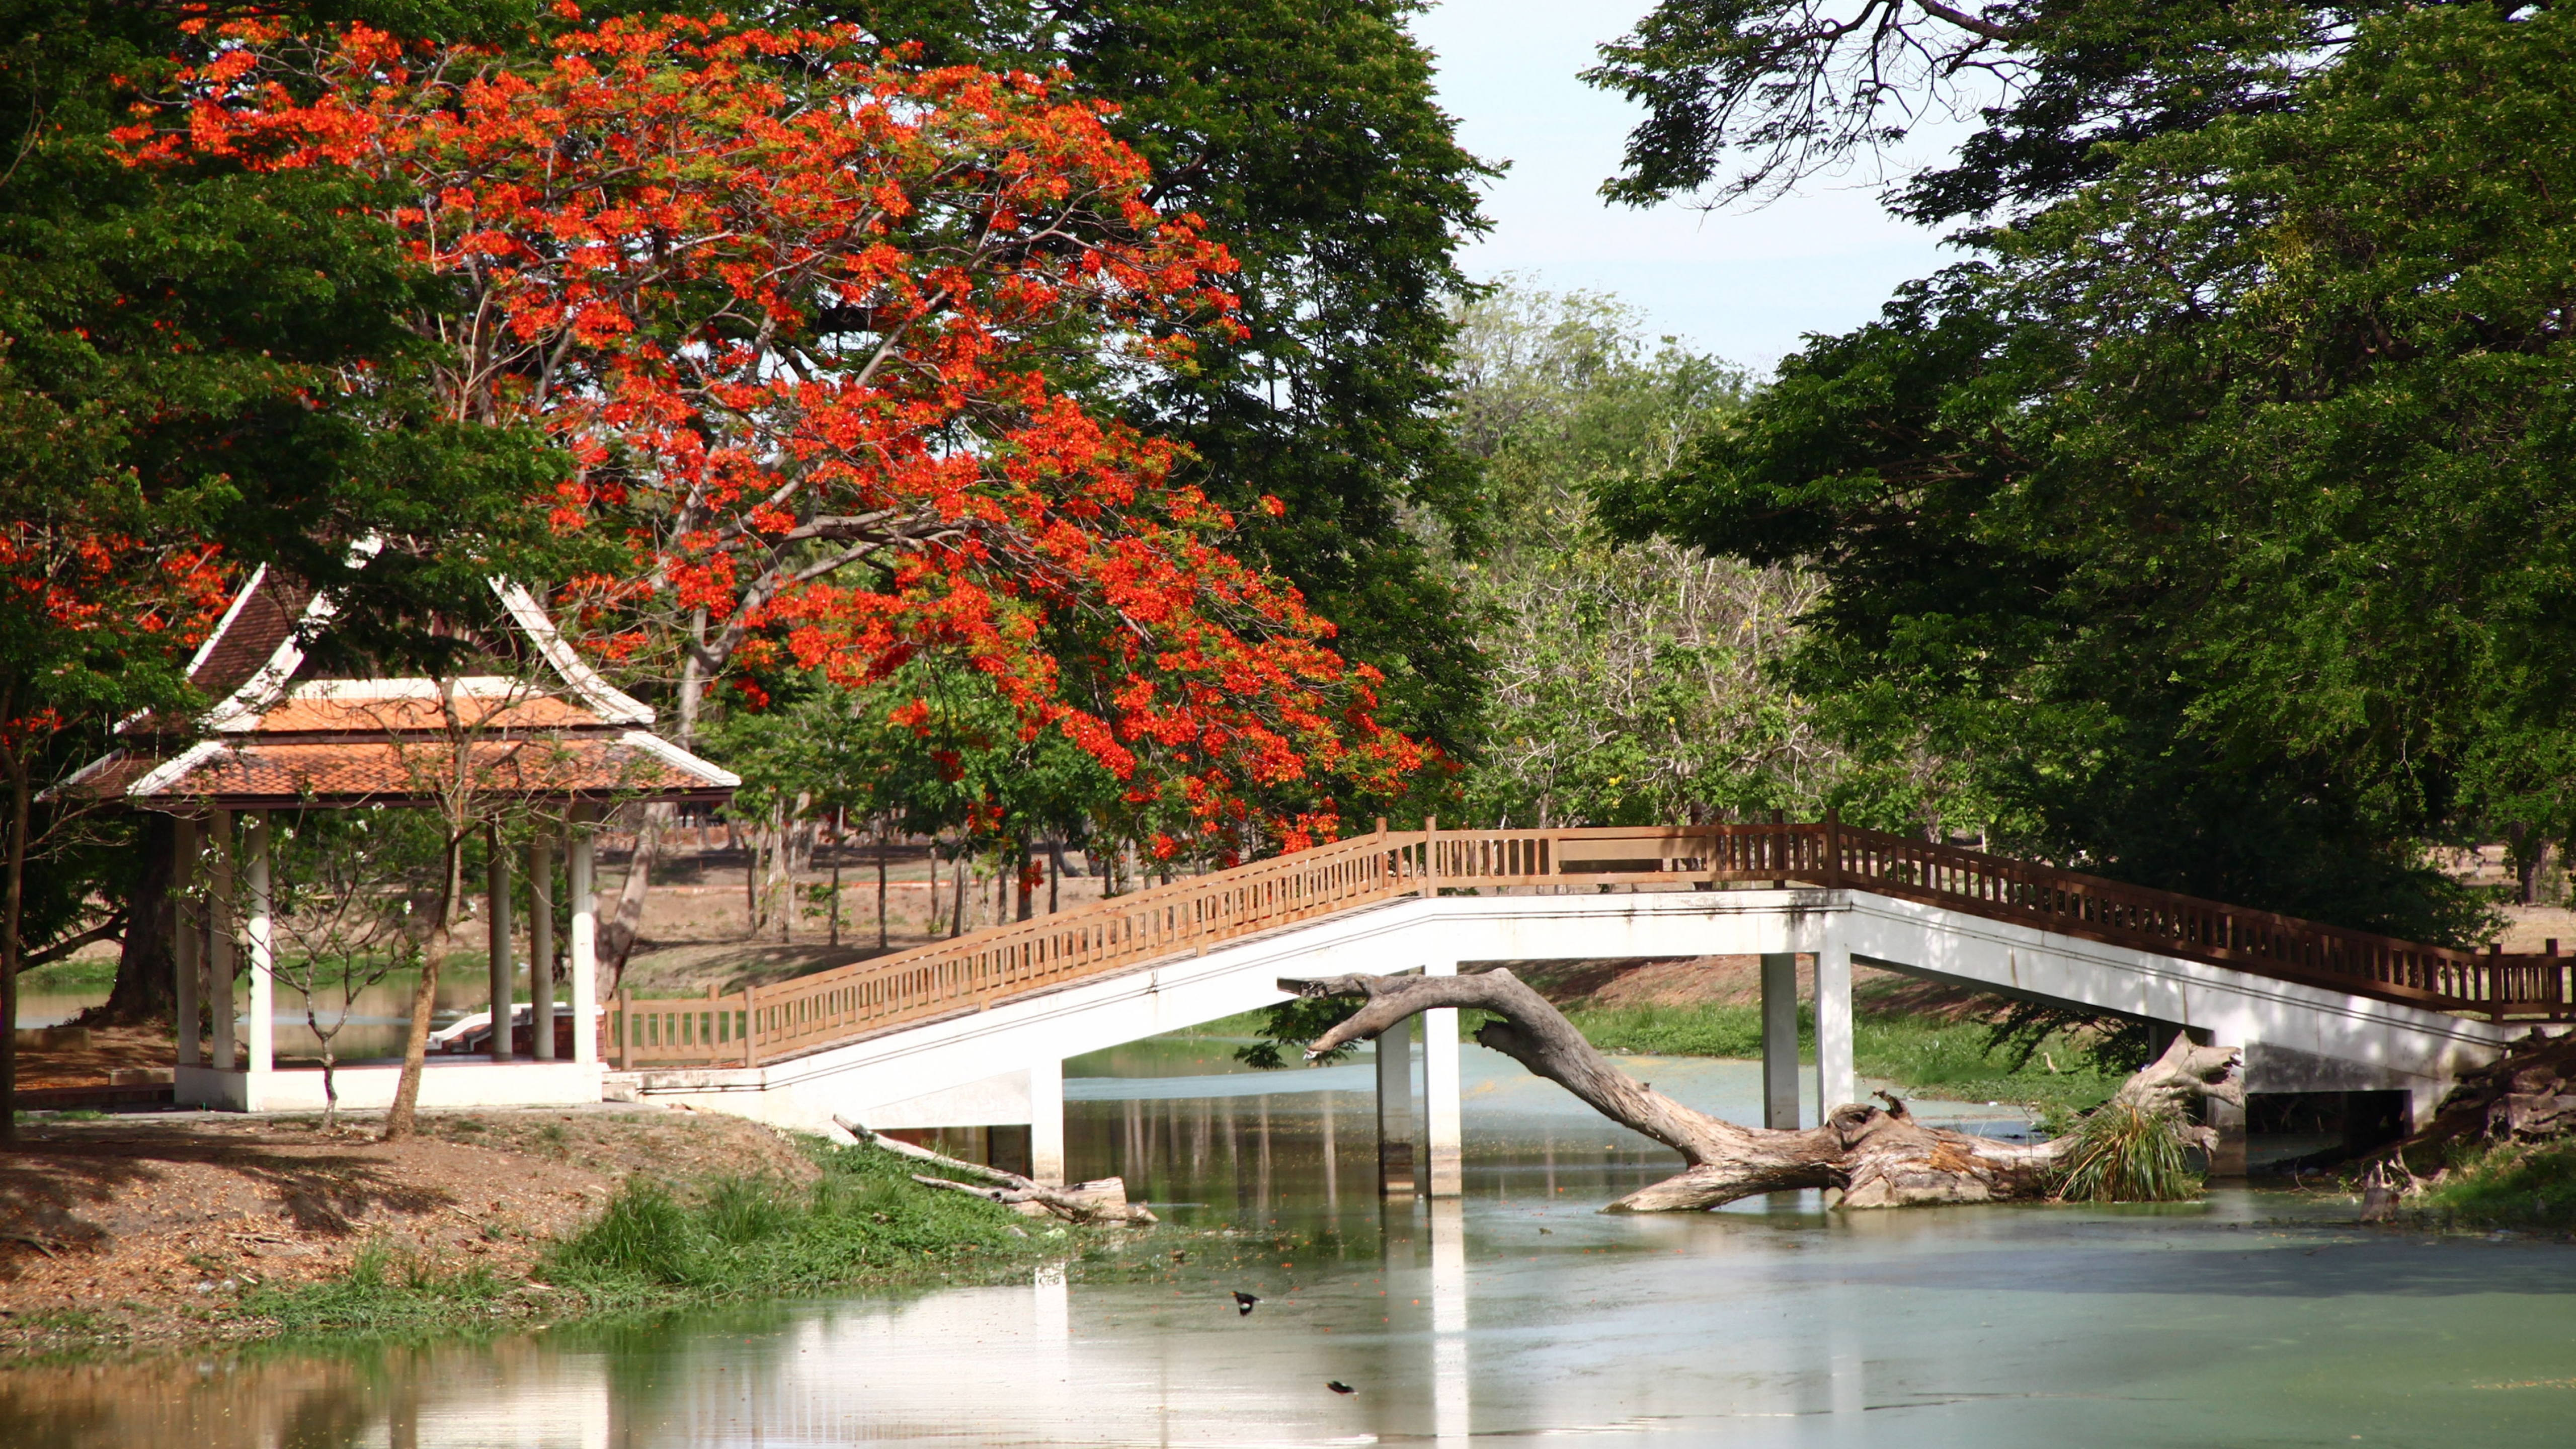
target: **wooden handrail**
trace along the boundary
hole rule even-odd
[[[1335,913],[1418,894],[1524,888],[1568,889],[1626,884],[1705,889],[1724,884],[1782,880],[1862,890],[2273,977],[2451,1012],[2570,1016],[2569,957],[2482,954],[2415,943],[1842,824],[1831,812],[1823,822],[1526,829],[1377,832],[726,996],[644,1000],[621,995],[604,1025],[606,1056],[623,1064],[745,1066],[796,1056],[891,1029],[957,1014]]]

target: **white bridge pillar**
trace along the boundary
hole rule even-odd
[[[1062,1061],[1056,1058],[1033,1062],[1028,1071],[1031,1120],[1030,1135],[1030,1178],[1042,1183],[1064,1184],[1067,1180]]]
[[[1424,1048],[1425,1125],[1428,1151],[1428,1192],[1432,1198],[1455,1198],[1463,1195],[1461,1096],[1461,1044],[1459,1038],[1459,1014],[1457,1008],[1438,1008],[1423,1012]],[[1428,963],[1425,974],[1432,976],[1455,976],[1458,964],[1451,960]]]
[[[1413,1115],[1411,1099],[1411,1042],[1415,1018],[1409,1018],[1379,1034],[1375,1041],[1380,1189],[1387,1196],[1412,1196],[1416,1182],[1413,1146]]]
[[[1795,953],[1762,953],[1760,960],[1764,1126],[1771,1129],[1794,1130],[1799,1129],[1801,1092],[1798,1029],[1797,957]]]
[[[1827,919],[1817,954],[1815,989],[1820,1124],[1836,1107],[1853,1102],[1858,1092],[1855,1067],[1851,981],[1851,955],[1845,935],[1835,920]]]

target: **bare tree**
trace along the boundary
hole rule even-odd
[[[273,922],[278,948],[272,973],[302,995],[306,1025],[319,1043],[326,1101],[324,1130],[337,1132],[337,1041],[362,993],[411,968],[427,973],[425,946],[438,917],[419,905],[442,894],[447,854],[413,812],[379,806],[345,810],[312,810],[271,824]],[[237,902],[229,918],[245,919],[245,903]]]
[[[1891,1095],[1887,1106],[1837,1105],[1817,1129],[1755,1130],[1704,1114],[1657,1093],[1613,1066],[1551,1004],[1505,969],[1468,975],[1388,977],[1352,975],[1279,984],[1306,997],[1364,997],[1361,1008],[1308,1046],[1309,1059],[1381,1033],[1430,1008],[1475,1008],[1492,1014],[1475,1039],[1567,1089],[1604,1116],[1680,1152],[1685,1170],[1612,1204],[1621,1211],[1701,1211],[1751,1195],[1797,1189],[1839,1189],[1848,1208],[2029,1199],[2052,1194],[2084,1145],[2081,1133],[2027,1145],[1922,1125]],[[2197,1047],[2179,1036],[2164,1056],[2130,1077],[2111,1101],[2170,1138],[2209,1147],[2209,1129],[2184,1125],[2183,1109],[2205,1097],[2243,1105],[2234,1048]]]

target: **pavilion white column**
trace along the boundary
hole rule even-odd
[[[260,1110],[265,1094],[265,1080],[273,1068],[275,942],[274,938],[271,825],[268,811],[252,812],[246,824],[245,936],[250,974],[247,1013],[249,1082],[246,1103],[248,1110]]]
[[[233,997],[236,972],[236,949],[234,920],[237,849],[231,811],[218,809],[211,813],[210,829],[215,843],[208,902],[208,931],[209,1003],[212,1019],[213,1069],[230,1072],[236,1068],[237,1029]]]
[[[1425,1121],[1428,1155],[1428,1192],[1434,1198],[1460,1197],[1463,1193],[1459,1015],[1456,1008],[1436,1008],[1423,1013],[1424,1049]],[[1456,961],[1433,961],[1426,966],[1427,976],[1454,976],[1458,970]]]
[[[1816,1024],[1819,1056],[1818,1073],[1820,1124],[1838,1106],[1853,1103],[1858,1093],[1855,1067],[1850,955],[1837,919],[1828,916],[1817,958],[1815,977]]]
[[[198,851],[198,821],[182,816],[173,821],[173,864],[170,886],[173,912],[174,1024],[177,1066],[203,1066],[203,1045],[198,1023],[201,1011],[202,917],[192,906],[187,894],[194,885]]]
[[[554,842],[543,829],[538,830],[530,849],[531,922],[530,985],[532,1004],[532,1054],[536,1060],[547,1061],[555,1059],[554,914]]]
[[[1033,1063],[1029,1069],[1029,1093],[1031,1108],[1030,1177],[1040,1183],[1061,1184],[1067,1181],[1062,1061],[1051,1059]]]
[[[489,922],[489,990],[492,1027],[489,1048],[491,1060],[497,1063],[512,1061],[512,1017],[515,974],[512,955],[513,933],[509,852],[501,829],[497,823],[487,826],[487,899]]]
[[[576,809],[568,846],[567,883],[570,896],[570,937],[568,945],[574,1062],[594,1065],[598,1060],[596,953],[597,938],[593,870],[593,842],[587,806]]]

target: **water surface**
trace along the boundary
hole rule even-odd
[[[1670,1169],[1671,1157],[1488,1053],[1467,1053],[1468,1197],[1435,1206],[1377,1198],[1370,1065],[1257,1076],[1235,1070],[1223,1043],[1161,1041],[1076,1065],[1067,1093],[1075,1171],[1120,1172],[1178,1221],[1233,1230],[1170,1261],[1171,1237],[1139,1236],[1114,1256],[999,1286],[795,1302],[681,1315],[648,1328],[560,1329],[490,1344],[235,1356],[0,1373],[0,1444],[75,1446],[793,1446],[895,1441],[941,1445],[1287,1445],[1576,1441],[1599,1445],[2171,1446],[2176,1445],[2564,1445],[2576,1420],[2576,1249],[2521,1241],[2435,1240],[2356,1229],[2343,1202],[2227,1190],[2201,1205],[2112,1209],[1983,1207],[1844,1214],[1799,1194],[1691,1216],[1608,1217],[1598,1205]],[[1631,1058],[1630,1068],[1685,1101],[1746,1118],[1759,1085],[1753,1064]],[[1921,1115],[2010,1132],[2007,1109],[1922,1102]],[[1239,1316],[1230,1289],[1263,1299]]]

